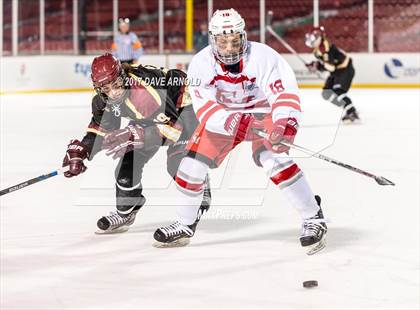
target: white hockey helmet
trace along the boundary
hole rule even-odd
[[[237,11],[233,9],[228,9],[226,10],[217,10],[213,15],[210,21],[209,26],[209,34],[212,50],[216,58],[223,63],[227,65],[230,65],[238,63],[246,52],[248,46],[247,37],[245,29],[245,21]],[[220,52],[216,41],[217,37],[229,35],[232,34],[240,34],[240,49],[237,51],[229,54],[221,53]]]

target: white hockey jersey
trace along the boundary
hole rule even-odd
[[[189,87],[189,92],[192,98],[194,110],[200,123],[205,123],[206,130],[225,135],[230,135],[223,127],[230,114],[238,112],[249,113],[272,113],[273,122],[281,118],[295,117],[299,122],[301,114],[299,92],[295,76],[291,68],[281,55],[267,45],[256,42],[249,42],[248,52],[243,58],[240,63],[239,73],[233,74],[227,71],[224,66],[217,62],[213,54],[210,45],[194,56],[189,66],[187,74],[189,81],[194,81]]]

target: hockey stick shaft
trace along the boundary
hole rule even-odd
[[[47,179],[63,173],[64,172],[68,170],[68,167],[64,169],[58,169],[49,173],[30,179],[16,185],[7,188],[0,191],[0,196],[19,190],[26,187],[45,180]]]
[[[266,30],[272,35],[289,51],[294,55],[307,67],[308,63],[299,55],[295,49],[291,46],[280,36],[275,32],[271,25],[273,17],[273,12],[269,11],[266,19],[267,21]],[[316,74],[321,80],[323,78],[321,74],[317,71]]]
[[[297,57],[298,57],[301,62],[306,66],[307,64],[307,62],[298,54],[296,50],[292,47],[282,38],[275,32],[271,26],[272,25],[267,25],[266,30],[271,34],[289,51]]]
[[[377,176],[373,174],[358,168],[350,165],[329,157],[300,146],[290,143],[284,142],[280,143],[289,147],[300,151],[309,155],[336,165],[354,172],[374,179],[379,185],[396,185],[393,182],[381,176]],[[269,135],[265,132],[260,130],[253,130],[256,134],[268,140]]]

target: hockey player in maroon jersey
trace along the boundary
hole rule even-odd
[[[150,66],[131,66],[127,64],[121,65],[120,61],[110,54],[105,54],[93,60],[91,77],[96,94],[92,100],[92,118],[86,134],[82,140],[70,140],[62,166],[69,166],[69,171],[65,173],[65,177],[72,177],[84,172],[86,168],[84,163],[86,159],[91,160],[100,150],[106,150],[106,154],[115,159],[119,158],[119,162],[115,170],[116,210],[98,220],[99,233],[110,233],[126,231],[133,222],[139,209],[144,205],[146,200],[142,192],[142,172],[145,165],[156,153],[161,146],[168,146],[167,155],[167,172],[174,177],[184,153],[185,145],[194,131],[198,123],[191,104],[191,100],[185,84],[186,74],[179,70],[165,70]],[[200,215],[209,208],[210,200],[210,188],[206,185],[206,193],[203,198],[197,219],[197,223]],[[127,118],[131,121],[127,127],[120,129],[121,118]]]
[[[324,28],[325,27],[314,27],[305,37],[305,43],[308,47],[313,48],[313,52],[317,60],[312,62],[307,65],[309,70],[313,71],[330,72],[323,88],[322,95],[323,98],[344,109],[344,113],[342,117],[342,122],[351,123],[359,120],[359,116],[357,111],[347,93],[349,91],[355,72],[351,58],[343,51],[328,41]]]
[[[187,146],[188,155],[181,162],[176,177],[178,196],[175,202],[178,218],[176,222],[156,230],[154,236],[160,246],[168,246],[187,243],[196,231],[195,217],[204,194],[206,177],[208,169],[218,167],[232,149],[244,141],[252,142],[253,157],[256,164],[264,169],[273,183],[279,187],[302,218],[302,233],[300,237],[300,243],[311,255],[324,247],[324,239],[327,229],[320,205],[320,197],[315,197],[303,173],[287,152],[289,148],[280,142],[293,142],[298,130],[301,117],[299,91],[293,71],[285,60],[276,52],[265,44],[247,41],[244,20],[234,9],[215,11],[209,25],[210,45],[194,56],[189,66],[188,78],[201,80],[202,84],[189,87],[193,102],[193,106],[200,124],[195,131]],[[266,131],[269,135],[269,139],[262,139],[255,131]]]

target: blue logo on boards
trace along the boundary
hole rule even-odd
[[[396,79],[400,77],[404,74],[404,70],[402,62],[399,59],[393,58],[391,60],[386,63],[385,62],[384,68],[385,74],[389,77],[393,79]]]
[[[74,65],[74,72],[77,74],[81,74],[85,76],[86,77],[90,78],[91,70],[91,66],[90,64],[76,63]]]

